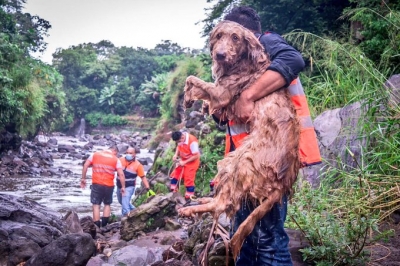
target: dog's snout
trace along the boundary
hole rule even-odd
[[[217,52],[216,55],[216,59],[219,60],[224,60],[226,57],[226,53],[224,52]]]

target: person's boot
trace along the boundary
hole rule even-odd
[[[100,220],[99,219],[98,221],[95,221],[94,223],[99,229],[101,225]]]
[[[109,217],[102,217],[101,220],[101,226],[104,227],[108,224],[109,220]]]

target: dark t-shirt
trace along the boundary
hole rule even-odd
[[[279,34],[272,32],[266,32],[259,37],[261,34],[256,34],[266,51],[270,55],[271,64],[267,69],[279,72],[283,76],[286,82],[287,87],[294,79],[298,77],[299,73],[304,69],[305,64],[300,52],[293,47],[288,44]]]

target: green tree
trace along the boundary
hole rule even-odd
[[[114,114],[114,95],[117,89],[118,88],[114,85],[113,85],[109,87],[104,87],[104,88],[101,92],[99,99],[99,103],[102,104],[107,103],[108,107],[109,107],[112,114]]]
[[[317,34],[327,34],[331,32],[338,32],[343,26],[345,22],[338,19],[345,8],[350,6],[349,0],[281,0],[277,1],[271,0],[243,0],[239,1],[219,0],[214,5],[209,12],[206,19],[204,20],[203,35],[208,36],[210,32],[217,22],[221,20],[234,6],[241,5],[245,5],[253,7],[257,11],[260,16],[263,30],[269,30],[284,34],[294,30],[300,30],[310,32]]]
[[[29,52],[42,51],[45,49],[46,45],[42,37],[46,35],[50,25],[47,21],[35,16],[22,12],[22,8],[25,1],[21,0],[4,0],[0,2],[0,47],[0,130],[5,129],[16,132],[24,136],[28,136],[32,135],[42,126],[46,125],[50,127],[54,126],[56,117],[61,120],[65,114],[64,95],[60,88],[62,79],[58,72],[51,67],[36,60],[29,56]]]
[[[400,72],[400,5],[399,1],[363,0],[350,0],[357,5],[355,8],[349,8],[345,10],[344,18],[350,17],[353,22],[360,22],[361,24],[359,28],[360,34],[359,45],[368,57],[379,64],[381,69],[391,69],[393,74]]]

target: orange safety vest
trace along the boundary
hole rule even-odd
[[[105,150],[106,151],[98,151],[93,154],[92,165],[92,183],[101,185],[110,186],[114,186],[114,176],[117,166],[118,158],[109,151]]]
[[[288,89],[298,117],[299,117],[301,130],[300,133],[299,154],[302,167],[309,166],[321,163],[321,157],[317,139],[310,113],[306,97],[299,78],[293,80]],[[225,155],[231,151],[240,146],[243,140],[249,133],[249,129],[243,124],[236,124],[232,121],[229,121],[226,132],[226,140]],[[234,145],[232,148],[232,141]]]
[[[125,157],[120,158],[120,159],[125,178],[125,187],[135,186],[136,184],[136,177],[138,176],[141,178],[145,176],[144,168],[142,164],[137,160],[131,161],[127,161]],[[117,181],[117,187],[119,188],[123,187],[118,176]]]
[[[188,133],[185,133],[188,135],[189,139],[189,140],[187,144],[185,143],[179,143],[177,147],[179,153],[179,157],[183,160],[186,160],[194,155],[191,150],[190,147],[193,142],[197,142],[198,144],[198,141],[196,137]],[[186,164],[185,167],[192,167],[197,165],[197,167],[199,166],[200,162],[200,158]],[[186,138],[185,141],[186,142]]]

